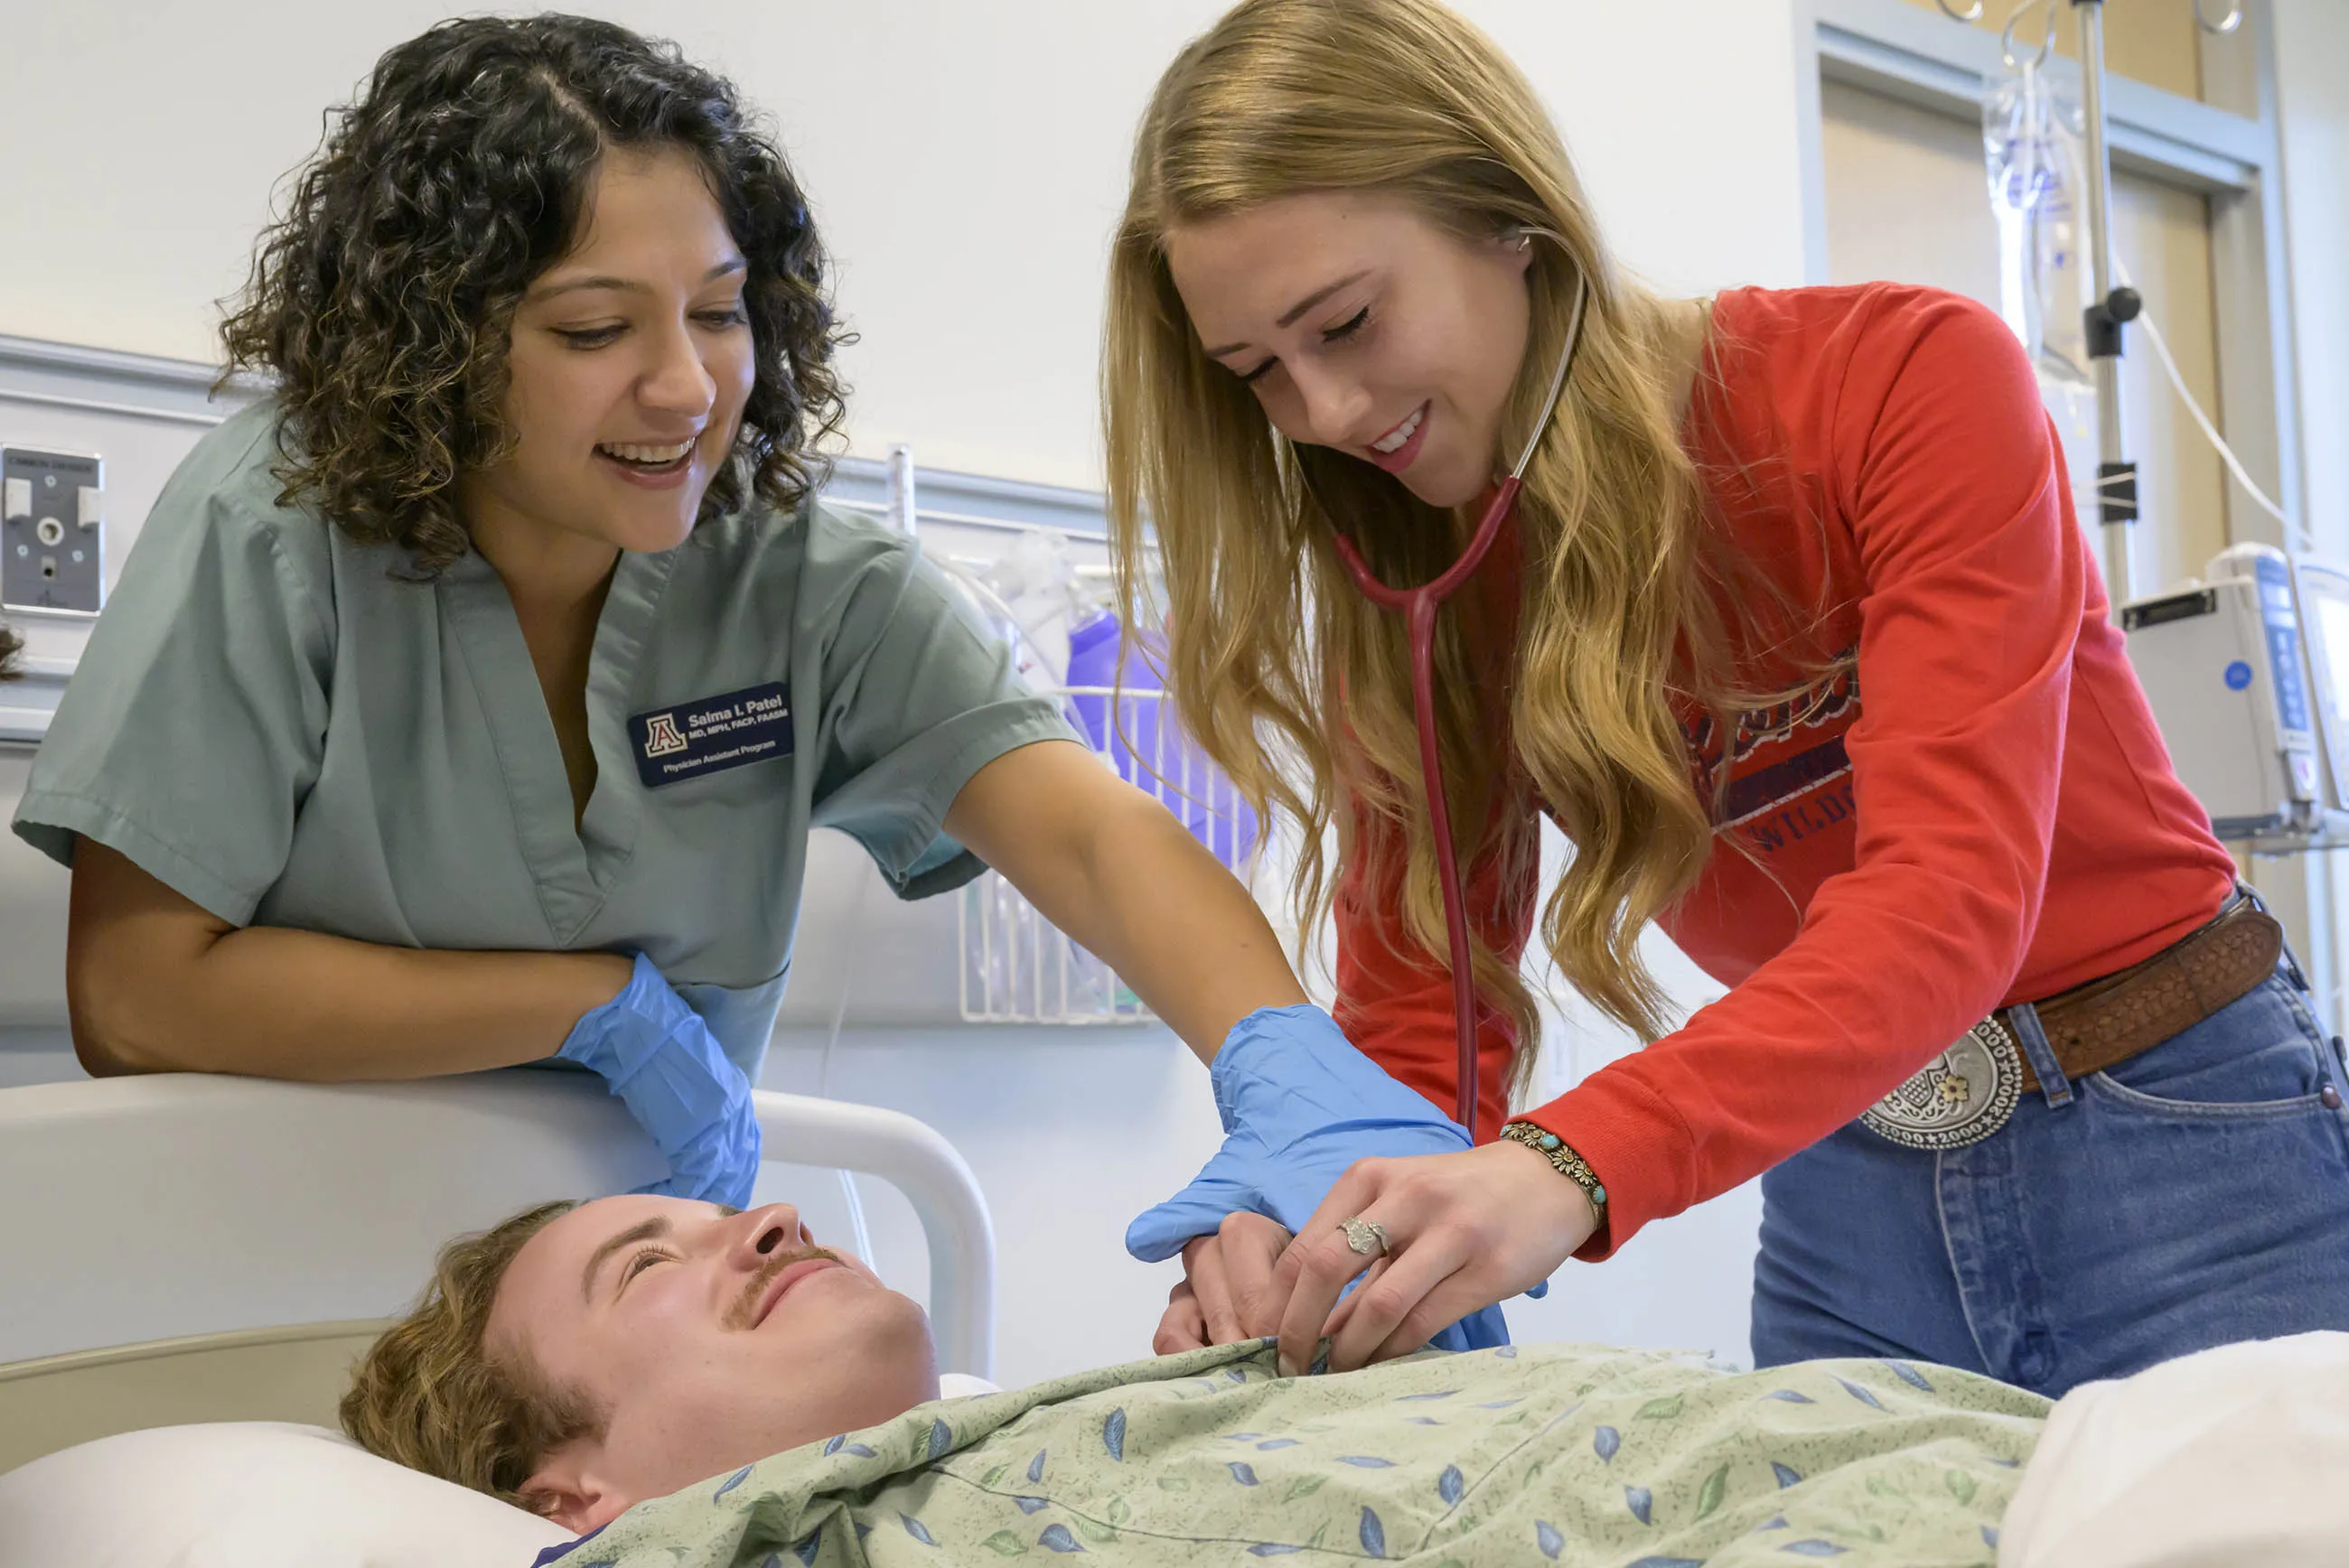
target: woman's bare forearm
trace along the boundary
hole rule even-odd
[[[228,926],[112,851],[84,840],[77,853],[67,958],[68,997],[77,1050],[92,1072],[210,1071],[317,1081],[410,1078],[476,1070],[538,1059],[557,1050],[581,1015],[614,996],[628,979],[630,960],[611,954],[425,951],[284,928]]]
[[[1236,1023],[1257,1008],[1305,1003],[1309,999],[1287,959],[1277,934],[1245,886],[1203,846],[1171,812],[1137,794],[1140,806],[1127,820],[1105,819],[1084,860],[1088,869],[1063,928],[1101,956],[1191,1047],[1203,1062],[1211,1062]]]
[[[1309,1001],[1272,929],[1248,892],[1164,807],[1123,782],[1073,744],[1043,743],[1005,755],[972,779],[948,815],[947,830],[1010,879],[1052,923],[1101,958],[1206,1061],[1211,1061],[1234,1025],[1253,1010]]]

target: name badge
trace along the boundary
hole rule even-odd
[[[793,746],[788,688],[784,683],[772,682],[636,715],[627,720],[632,747],[641,781],[649,789],[712,773],[789,755]]]

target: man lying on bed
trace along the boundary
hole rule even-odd
[[[372,1451],[595,1532],[596,1562],[734,1563],[973,1563],[1028,1553],[1117,1549],[1120,1562],[1150,1564],[1304,1550],[1465,1563],[1744,1562],[1736,1548],[1837,1556],[1847,1564],[1981,1561],[2049,1408],[2042,1398],[1962,1373],[1881,1362],[1820,1363],[1741,1377],[1654,1354],[1560,1346],[1425,1356],[1340,1376],[1280,1379],[1267,1342],[1195,1351],[975,1398],[942,1402],[925,1315],[850,1255],[816,1247],[788,1204],[741,1212],[686,1200],[630,1196],[537,1209],[445,1249],[426,1299],[364,1358],[342,1410],[347,1429]]]

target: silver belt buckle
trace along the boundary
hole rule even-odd
[[[1991,1137],[2006,1123],[2020,1098],[2022,1071],[2019,1048],[2003,1022],[1995,1016],[1983,1020],[1862,1115],[1860,1119],[1872,1130],[1894,1143],[1914,1149],[1934,1150],[1961,1148]]]

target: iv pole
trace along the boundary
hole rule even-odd
[[[2097,482],[2104,573],[2109,598],[2116,606],[2136,596],[2132,551],[2133,529],[2138,516],[2137,468],[2125,455],[2118,362],[2124,351],[2124,325],[2138,316],[2143,301],[2135,289],[2114,285],[2110,235],[2109,161],[2103,97],[2105,73],[2103,0],[2070,0],[2079,22],[2086,143],[2086,177],[2091,297],[2084,311],[2085,338],[2095,377],[2099,455]]]

